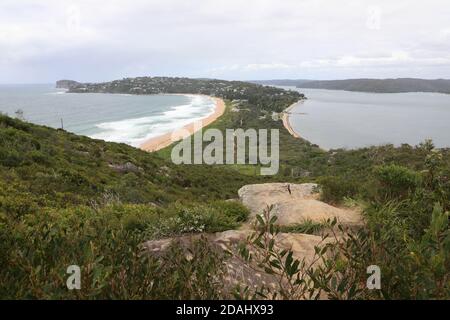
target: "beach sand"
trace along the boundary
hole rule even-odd
[[[178,130],[174,132],[170,132],[160,136],[152,138],[140,145],[140,149],[150,152],[154,152],[164,148],[181,139],[172,140],[172,135],[177,134],[177,131],[180,132],[184,131],[189,132],[190,135],[194,134],[195,132],[204,127],[209,125],[221,116],[222,116],[225,110],[225,104],[223,100],[219,98],[213,98],[216,103],[216,107],[214,113],[198,122],[194,123],[189,124]],[[196,126],[197,123],[201,123],[200,127]]]
[[[300,138],[300,137],[293,129],[290,123],[289,119],[290,111],[299,103],[297,102],[293,104],[288,108],[284,111],[283,110],[282,121],[284,126],[288,131],[290,134],[296,138]]]

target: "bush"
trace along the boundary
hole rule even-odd
[[[244,205],[239,202],[235,201],[215,201],[211,203],[214,208],[220,212],[220,214],[236,222],[242,222],[246,221],[250,213],[248,209]]]
[[[216,201],[209,204],[185,203],[184,204],[178,203],[170,206],[167,211],[170,217],[169,225],[171,225],[172,232],[179,233],[215,232],[219,232],[228,230],[235,229],[248,217],[249,212],[245,207],[238,203],[222,201]]]
[[[32,195],[25,194],[15,197],[8,197],[0,196],[0,212],[4,212],[8,216],[13,218],[17,218],[23,216],[27,214],[35,214],[38,212],[39,208],[34,200]]]
[[[18,167],[23,163],[24,159],[16,150],[9,150],[5,148],[0,148],[0,165],[2,165],[6,167]]]
[[[402,199],[406,198],[409,194],[415,190],[420,183],[421,179],[419,174],[414,171],[402,166],[394,165],[390,165],[386,166],[382,166],[375,168],[374,173],[377,181],[379,185],[379,195],[384,199]]]
[[[334,204],[338,204],[345,198],[352,198],[356,196],[358,192],[358,183],[351,179],[340,177],[326,177],[318,179],[318,182],[321,187],[321,197],[322,201]]]
[[[44,153],[40,151],[36,150],[30,151],[27,155],[31,160],[33,162],[46,165],[50,164],[50,160],[48,156]]]
[[[158,209],[148,206],[134,206],[115,204],[100,208],[81,207],[74,209],[44,211],[39,214],[23,216],[19,219],[13,219],[0,215],[0,299],[209,299],[218,298],[223,281],[221,280],[223,263],[220,256],[212,250],[205,241],[196,242],[190,250],[190,256],[185,255],[183,250],[175,243],[169,251],[158,258],[142,253],[140,245],[147,239],[143,230],[159,219]],[[66,287],[67,267],[71,265],[80,265],[82,290],[69,291]]]
[[[396,215],[388,215],[393,218],[386,224],[369,225],[356,231],[349,231],[341,225],[336,225],[337,220],[328,221],[330,228],[337,227],[339,234],[330,231],[331,239],[326,240],[330,235],[323,235],[321,244],[315,247],[314,257],[309,260],[295,258],[292,250],[282,249],[277,245],[277,236],[279,229],[275,227],[276,217],[272,216],[269,208],[257,220],[257,231],[250,236],[247,243],[240,248],[241,257],[249,263],[254,262],[258,268],[276,277],[278,286],[272,288],[262,287],[256,289],[255,294],[263,294],[263,297],[279,297],[283,299],[317,299],[325,297],[334,299],[450,299],[450,247],[449,214],[443,211],[441,205],[436,205],[432,213],[432,218],[423,235],[417,239],[413,239],[404,234],[400,237],[392,237],[392,230],[396,228]],[[366,285],[368,277],[367,268],[373,264],[381,268],[381,290],[369,290]],[[244,292],[252,292],[255,288],[245,288]],[[396,208],[386,208],[386,212]]]

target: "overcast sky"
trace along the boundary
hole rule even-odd
[[[220,78],[225,79],[334,79],[364,77],[386,78],[395,77],[450,78],[450,6],[448,0],[274,0],[101,0],[0,0],[0,83],[24,83],[53,82],[59,79],[72,79],[82,81],[103,81],[143,75],[157,75]]]

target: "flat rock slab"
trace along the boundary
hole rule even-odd
[[[288,200],[290,201],[285,201],[275,204],[272,213],[278,217],[277,224],[286,226],[287,225],[299,224],[303,222],[310,221],[319,223],[327,220],[336,218],[341,224],[348,225],[358,225],[362,223],[361,216],[357,210],[343,209],[338,208],[317,200]]]
[[[238,191],[241,202],[251,211],[251,217],[261,214],[269,206],[273,206],[271,214],[278,216],[277,224],[284,226],[299,224],[309,221],[320,223],[328,219],[336,218],[341,224],[350,226],[359,225],[363,222],[359,211],[355,209],[343,209],[332,206],[318,200],[318,185],[313,183],[299,184],[277,183],[269,183],[265,184],[248,185],[243,187]]]
[[[157,255],[164,254],[174,242],[178,243],[184,248],[189,248],[192,246],[192,242],[198,240],[202,237],[206,238],[211,245],[218,250],[231,250],[244,241],[254,232],[250,230],[230,230],[228,231],[211,234],[191,234],[183,236],[158,240],[154,240],[148,241],[143,244],[144,249],[148,252]],[[281,233],[276,236],[276,243],[280,249],[291,249],[296,257],[300,259],[313,257],[315,252],[313,247],[320,244],[322,240],[320,236],[292,233]]]
[[[255,216],[262,213],[268,206],[277,204],[285,201],[311,199],[315,198],[318,194],[316,190],[319,185],[311,183],[301,184],[277,183],[267,183],[265,184],[259,184],[247,185],[241,188],[238,192],[241,202],[250,210],[252,215]]]
[[[250,265],[239,256],[238,249],[238,245],[247,239],[252,232],[251,230],[231,230],[213,234],[195,234],[158,240],[148,241],[143,244],[144,251],[157,257],[165,254],[173,243],[178,243],[184,251],[187,256],[190,254],[188,249],[192,248],[194,241],[198,240],[202,237],[206,238],[213,249],[220,253],[229,252],[233,253],[224,260],[225,273],[224,284],[227,293],[237,286],[243,288],[247,287],[252,290],[263,286],[272,288],[273,289],[277,288],[279,279],[276,277],[267,273],[255,266]],[[311,263],[314,259],[315,252],[314,247],[322,245],[322,238],[314,235],[296,234],[290,234],[282,233],[277,235],[276,240],[278,249],[291,249],[295,258],[300,259],[305,259],[306,263]]]

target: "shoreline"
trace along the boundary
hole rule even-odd
[[[303,100],[300,100],[296,102],[283,111],[282,119],[283,125],[290,134],[295,138],[301,138],[299,134],[294,131],[290,123],[289,118],[290,112],[298,103],[302,101]]]
[[[139,147],[141,149],[148,152],[155,152],[160,150],[172,144],[172,143],[182,140],[180,139],[172,140],[172,135],[178,131],[185,131],[189,132],[189,136],[193,135],[197,131],[207,126],[216,120],[225,113],[225,102],[220,98],[207,96],[215,101],[215,109],[213,113],[206,117],[198,121],[190,123],[181,128],[175,130],[156,137],[154,137],[142,143]],[[196,124],[200,122],[201,124],[200,128],[197,128]]]

